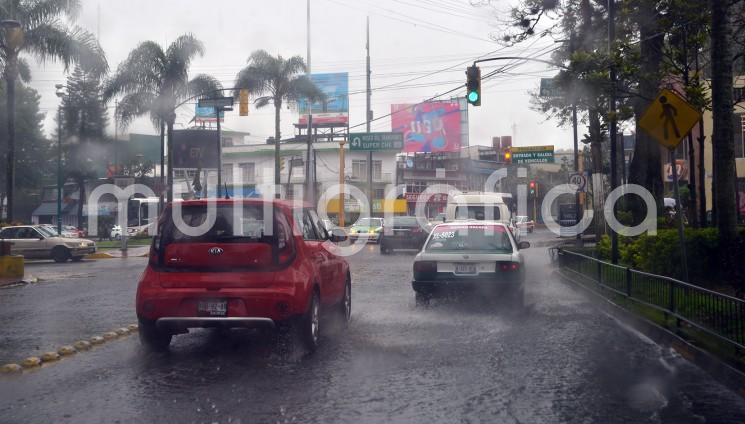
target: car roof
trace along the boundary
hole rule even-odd
[[[504,222],[496,221],[472,220],[461,220],[459,221],[454,221],[438,224],[435,228],[443,227],[456,226],[462,227],[463,226],[472,226],[474,227],[479,226],[483,226],[487,225],[508,228]]]

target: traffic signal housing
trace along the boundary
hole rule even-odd
[[[466,74],[467,76],[467,82],[466,86],[467,90],[467,94],[466,96],[468,103],[474,106],[481,106],[481,72],[479,67],[474,65],[467,68]]]
[[[529,193],[531,197],[534,197],[536,195],[537,189],[537,184],[535,180],[531,180],[529,183]]]
[[[510,164],[512,163],[512,159],[511,150],[510,148],[507,148],[503,150],[503,162],[506,164]]]

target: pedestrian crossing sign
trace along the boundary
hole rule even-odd
[[[678,145],[687,135],[701,118],[701,114],[681,97],[677,94],[670,90],[664,89],[657,97],[648,108],[642,117],[639,122],[639,126],[664,146],[670,149],[675,149]]]

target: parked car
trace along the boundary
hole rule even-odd
[[[486,296],[496,296],[504,298],[513,306],[523,306],[525,270],[524,261],[520,251],[531,246],[528,242],[517,242],[508,227],[503,223],[482,221],[464,221],[441,224],[435,227],[429,236],[424,247],[414,260],[412,287],[415,293],[417,304],[427,304],[431,297],[449,290],[475,290]]]
[[[122,236],[122,230],[120,225],[114,225],[111,230],[110,235],[110,239],[120,240]],[[138,227],[127,227],[127,236],[132,237],[138,234]]]
[[[44,225],[30,225],[28,226],[12,226],[3,228],[0,232],[0,239],[11,242],[11,254],[21,255],[28,259],[52,259],[56,262],[61,263],[68,260],[79,261],[86,255],[95,253],[96,247],[93,241],[85,239],[60,236],[54,231],[50,230]]]
[[[352,241],[358,238],[367,237],[367,241],[375,243],[379,242],[383,227],[383,218],[361,218],[349,229],[349,237]]]
[[[202,235],[184,234],[171,218],[172,213],[169,204],[160,219],[158,234],[153,240],[146,269],[139,282],[136,298],[136,309],[141,343],[148,349],[159,351],[167,349],[173,335],[187,332],[188,328],[209,327],[229,328],[240,327],[272,328],[289,324],[294,328],[309,351],[316,350],[322,329],[321,312],[329,312],[345,323],[349,322],[351,311],[351,276],[348,263],[329,249],[326,242],[344,241],[342,237],[329,235],[314,210],[307,206],[280,200],[240,199],[221,199],[217,201],[215,223]],[[182,201],[182,214],[187,225],[198,226],[207,218],[207,202],[203,200]],[[243,202],[242,216],[239,222],[234,221],[234,204]],[[265,216],[265,202],[271,202],[271,212]]]
[[[384,222],[380,238],[380,252],[385,255],[399,249],[412,249],[419,250],[423,246],[428,234],[428,228],[422,228],[415,216],[396,216]]]
[[[529,233],[533,232],[535,228],[535,222],[526,216],[517,216],[515,221],[515,225],[518,229],[526,231]]]

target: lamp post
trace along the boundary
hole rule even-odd
[[[60,102],[58,109],[58,124],[57,157],[57,221],[56,219],[57,227],[57,231],[60,236],[62,235],[62,215],[61,217],[62,209],[62,150],[61,146],[62,132],[62,103]],[[66,87],[62,84],[55,84],[56,94],[61,101],[65,95],[64,89]],[[83,198],[78,200],[82,202]]]

